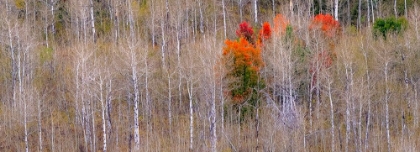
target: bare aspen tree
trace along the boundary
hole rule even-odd
[[[155,36],[155,7],[154,0],[151,0],[151,7],[150,5],[151,9],[150,14],[151,16],[151,20],[152,28],[151,30],[152,34],[151,38],[152,36],[152,41],[153,49],[156,43]]]
[[[243,9],[242,11],[243,7],[242,0],[239,0],[238,5],[239,5],[239,9],[240,21],[243,21]]]
[[[139,100],[139,94],[138,83],[137,72],[136,67],[137,69],[137,64],[134,51],[134,48],[130,48],[130,52],[131,62],[130,64],[131,68],[131,73],[132,75],[131,80],[133,84],[134,101],[134,105],[133,109],[134,115],[133,114],[134,120],[134,137],[135,145],[134,149],[135,151],[139,151],[140,147],[139,122],[139,112],[138,108]]]
[[[89,6],[90,10],[90,20],[91,24],[92,38],[95,43],[96,41],[96,34],[95,21],[93,8],[94,8],[93,0],[90,0],[90,8]]]
[[[200,21],[199,22],[199,29],[201,34],[205,33],[204,32],[204,19],[202,7],[202,3],[201,0],[198,0],[199,10]]]
[[[385,113],[386,119],[385,117],[386,129],[387,146],[388,152],[392,151],[391,150],[390,133],[389,122],[389,97],[390,93],[388,81],[388,66],[389,62],[387,61],[386,60],[384,67],[385,85],[385,109],[386,115]]]
[[[361,11],[362,4],[362,0],[359,0],[358,5],[358,12],[357,25],[357,29],[360,30],[361,28],[361,19],[362,9]]]
[[[132,84],[134,97],[133,102],[134,106],[133,107],[133,116],[134,122],[133,120],[134,138],[134,150],[139,152],[140,148],[140,144],[139,123],[139,109],[138,107],[140,98],[139,95],[139,84],[137,68],[137,63],[138,65],[137,58],[137,54],[135,49],[137,49],[136,45],[138,45],[137,42],[136,38],[134,34],[135,33],[134,26],[134,21],[133,10],[131,5],[131,1],[128,1],[128,5],[129,13],[128,11],[129,17],[128,15],[129,19],[130,35],[128,47],[130,63],[129,64],[131,72],[131,82]]]
[[[375,21],[375,14],[373,0],[370,0],[370,3],[371,7],[369,8],[371,8],[372,22],[373,24]]]
[[[371,94],[370,92],[371,88],[370,75],[368,63],[367,52],[362,45],[364,60],[366,62],[364,62],[366,70],[366,76],[367,88],[367,92],[366,92],[368,96],[367,99],[368,103],[368,108],[366,124],[365,139],[364,141],[365,145],[365,151],[367,151],[369,147],[369,129],[371,118],[371,100],[370,96]]]
[[[349,150],[350,130],[351,128],[351,107],[351,90],[350,92],[352,85],[352,72],[350,66],[352,65],[348,63],[345,63],[345,67],[346,83],[346,93],[345,97],[346,105],[346,127],[345,151],[348,152]]]
[[[39,136],[38,138],[39,146],[38,150],[41,151],[43,150],[43,146],[42,133],[42,113],[41,109],[42,105],[40,104],[42,104],[42,100],[41,99],[37,99],[37,104],[38,116],[37,114],[38,120],[38,136]]]
[[[408,16],[407,4],[407,0],[404,0],[404,14],[407,19]]]
[[[258,0],[253,0],[253,4],[254,8],[253,6],[254,16],[254,23],[257,24],[258,22]]]
[[[331,125],[331,151],[334,152],[335,150],[335,131],[334,114],[334,109],[332,97],[331,88],[332,80],[331,82],[330,78],[327,78],[328,82],[327,81],[328,85],[328,93],[330,104],[330,109]]]
[[[189,122],[190,120],[189,129],[189,139],[190,137],[189,143],[189,147],[190,151],[193,151],[194,145],[193,147],[194,141],[194,119],[193,100],[194,89],[193,70],[193,63],[192,59],[193,59],[192,55],[191,50],[188,50],[188,54],[189,54],[188,58],[189,64],[188,74],[187,83],[187,89],[189,101]]]
[[[395,17],[398,17],[397,8],[397,0],[394,0],[394,7],[393,5],[394,13]]]
[[[226,25],[227,27],[226,22],[226,11],[225,0],[222,0],[222,7],[223,17],[223,21],[224,35],[224,39],[228,38],[227,37],[227,29]]]
[[[52,21],[53,21],[51,25],[51,30],[53,34],[56,32],[55,29],[54,18],[55,14],[54,16],[55,9],[54,11],[54,6],[56,3],[56,1],[52,0],[50,2],[51,7],[50,5],[50,8],[52,9],[50,9],[52,17]]]
[[[367,13],[366,19],[367,17],[367,24],[369,28],[371,23],[370,22],[370,8],[371,10],[370,5],[370,0],[366,0],[366,5],[367,3],[366,7],[367,5],[367,11],[366,15]]]
[[[338,12],[339,6],[338,8],[339,4],[339,0],[335,0],[334,3],[334,16],[335,20],[339,21],[338,20]],[[360,4],[360,0],[359,1],[359,6]],[[359,7],[360,9],[360,6]]]

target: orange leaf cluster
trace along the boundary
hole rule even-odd
[[[226,47],[224,48],[223,55],[233,54],[235,61],[234,66],[237,67],[243,66],[250,67],[252,71],[257,72],[258,72],[263,63],[261,56],[261,51],[259,47],[254,47],[254,45],[247,41],[245,38],[242,37],[237,41],[226,40],[225,45],[226,43]]]
[[[276,35],[279,35],[285,33],[286,29],[289,24],[288,20],[283,16],[283,15],[280,14],[276,15],[273,21],[274,23],[274,28],[273,30]]]
[[[321,29],[326,36],[331,37],[332,37],[338,34],[340,26],[339,22],[334,19],[330,14],[319,14],[315,16],[309,28],[312,30],[317,29]]]

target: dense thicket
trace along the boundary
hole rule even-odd
[[[420,141],[420,112],[418,92],[420,88],[420,7],[415,0],[296,0],[292,1],[274,0],[2,0],[0,4],[0,117],[0,151],[419,151]]]

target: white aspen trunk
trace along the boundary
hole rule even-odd
[[[226,25],[227,27],[226,22],[226,11],[225,4],[225,0],[222,0],[222,6],[223,16],[223,20],[224,34],[224,39],[228,38],[227,37],[227,29]]]
[[[91,123],[92,130],[91,134],[90,134],[93,139],[92,138],[93,142],[92,141],[93,150],[91,151],[96,151],[96,129],[95,125],[96,127],[95,122],[96,122],[95,119],[95,104],[91,102],[93,101],[88,101],[90,106],[91,117],[91,121],[92,125]]]
[[[80,77],[81,83],[81,96],[80,94],[81,99],[80,99],[82,107],[82,126],[83,130],[84,142],[85,151],[88,151],[89,131],[87,116],[86,107],[86,103],[84,99],[84,95],[85,89],[84,85],[85,83],[85,76],[83,72],[85,69],[85,62],[83,58],[82,60],[82,68],[81,66],[82,73]],[[78,75],[76,78],[77,79],[79,79]]]
[[[138,79],[137,78],[136,66],[134,63],[135,58],[134,57],[132,53],[131,62],[132,74],[132,78],[134,97],[134,105],[133,109],[134,115],[134,138],[135,144],[134,149],[135,151],[139,151],[140,150],[140,146],[139,127],[139,114],[138,110],[139,98]],[[131,51],[133,51],[132,49]]]
[[[95,22],[94,13],[93,6],[94,8],[93,0],[90,0],[90,17],[91,23],[92,37],[94,42],[96,42],[96,37],[95,39],[96,35]]]
[[[107,150],[107,138],[106,125],[106,121],[105,117],[106,109],[104,102],[103,91],[104,93],[103,86],[103,81],[104,81],[102,77],[103,76],[100,76],[99,81],[100,95],[101,111],[102,123],[103,143],[103,152],[106,152]]]
[[[216,106],[215,92],[216,94],[215,90],[216,86],[215,82],[215,78],[216,77],[212,76],[212,99],[210,105],[211,110],[210,111],[210,130],[211,146],[211,150],[212,152],[216,152],[217,151],[216,147],[217,142],[216,129],[216,109],[215,104]]]
[[[42,152],[43,151],[42,140],[42,121],[41,114],[42,116],[41,106],[42,102],[41,104],[41,99],[36,100],[38,101],[38,128],[39,148],[38,150]]]
[[[129,16],[129,20],[130,36],[130,43],[135,43],[136,39],[135,35],[134,22],[133,12],[131,4],[131,0],[127,2],[128,4],[129,14],[128,18]]]
[[[339,0],[335,0],[334,7],[334,16],[335,20],[339,21],[338,20],[338,11],[339,7],[338,9],[339,4]]]
[[[161,20],[161,30],[162,34],[161,32],[162,38],[161,53],[161,57],[162,65],[163,69],[166,69],[165,62],[165,50],[166,46],[165,33],[165,24],[164,20]]]
[[[151,130],[150,121],[151,117],[150,102],[149,88],[148,81],[149,74],[148,73],[148,61],[146,56],[145,62],[145,66],[146,70],[145,71],[145,81],[146,99],[146,116],[147,126],[146,130],[147,134],[146,139],[146,151],[149,151],[149,135]],[[148,54],[148,49],[146,49],[146,54]]]
[[[416,35],[417,39],[420,39],[419,31],[418,26],[419,28],[418,23],[418,21],[419,19],[415,17],[414,21],[415,23],[415,27]],[[418,6],[415,6],[414,9],[414,16],[419,16],[418,11]]]
[[[349,148],[350,128],[350,116],[351,118],[350,110],[351,106],[350,105],[350,92],[349,94],[350,89],[349,82],[348,82],[350,78],[349,78],[350,76],[348,70],[348,66],[347,64],[345,68],[346,80],[346,98],[346,127],[345,148],[345,152],[348,152],[349,150],[348,146]]]
[[[358,30],[362,29],[361,28],[361,15],[362,14],[361,10],[362,12],[361,8],[362,4],[362,0],[359,0],[358,5],[358,11],[357,26]]]
[[[193,147],[194,131],[194,120],[193,113],[194,115],[193,108],[193,98],[192,100],[193,94],[193,87],[192,80],[188,80],[187,82],[188,87],[187,92],[188,90],[189,102],[189,106],[190,122],[189,128],[190,130],[190,140],[189,147],[190,151],[193,151]],[[192,71],[190,68],[190,76],[192,75]]]
[[[151,13],[150,11],[151,17],[152,31],[151,30],[152,34],[152,41],[153,49],[155,44],[156,44],[155,39],[155,18],[154,14],[155,16],[154,4],[154,0],[151,0]]]
[[[392,151],[391,150],[390,134],[389,123],[389,105],[388,107],[389,101],[389,95],[390,93],[388,83],[388,62],[386,62],[385,65],[384,69],[385,81],[385,88],[386,86],[385,95],[385,101],[386,123],[386,128],[387,144],[388,152]]]
[[[51,123],[51,151],[54,152],[55,147],[54,144],[54,126],[53,117],[53,113],[54,112],[50,111]]]
[[[170,133],[172,133],[172,93],[171,78],[171,74],[169,72],[169,68],[168,70],[168,119],[169,123]]]
[[[22,102],[24,102],[24,127],[25,137],[24,136],[25,140],[24,138],[25,142],[25,151],[28,152],[29,152],[29,148],[28,137],[27,120],[27,102],[26,100]],[[21,96],[24,94],[20,94],[20,98],[22,98]]]
[[[11,60],[12,78],[12,103],[13,107],[16,107],[17,103],[16,96],[17,92],[16,91],[16,73],[16,65],[17,65],[15,56],[15,52],[13,40],[12,33],[12,28],[10,24],[10,23],[9,19],[7,23],[8,25],[8,34],[9,40],[10,52]],[[9,8],[7,6],[5,7]],[[5,4],[7,5],[7,3]],[[9,12],[8,10],[7,12]],[[6,17],[7,19],[7,16]]]
[[[367,2],[367,19],[368,27],[370,27],[370,1],[369,0],[365,1]]]
[[[242,5],[242,0],[239,0],[239,11],[240,17],[240,21],[243,21],[243,13],[242,9],[243,3]]]
[[[371,114],[371,110],[370,89],[370,80],[369,69],[367,59],[367,52],[363,52],[364,57],[365,61],[366,70],[367,84],[367,92],[366,92],[368,96],[367,98],[368,102],[368,108],[367,119],[366,126],[365,141],[365,150],[363,151],[368,151],[369,145],[369,130]]]
[[[394,13],[395,17],[398,17],[397,8],[397,0],[394,0]]]
[[[293,19],[294,14],[293,9],[294,5],[292,0],[290,0],[289,3],[289,10],[292,17]],[[274,6],[274,0],[273,2],[273,8]]]
[[[404,14],[407,19],[408,16],[407,4],[407,0],[404,0]]]
[[[275,9],[275,0],[272,0],[272,11],[274,15],[276,14]]]
[[[335,132],[334,115],[334,109],[332,97],[331,88],[331,83],[333,82],[328,82],[328,90],[330,105],[330,109],[331,125],[331,143],[332,141],[331,146],[331,151],[334,152],[335,150]],[[330,78],[327,79],[330,81]]]
[[[373,0],[370,0],[371,8],[372,22],[373,24],[375,21],[375,14],[374,9]]]
[[[48,13],[45,13],[45,22],[44,24],[45,28],[44,26],[45,34],[44,32],[45,36],[45,43],[47,48],[49,48],[48,31]],[[48,12],[48,0],[45,0],[45,8],[46,10],[44,11]]]
[[[52,18],[51,31],[53,34],[54,35],[55,34],[55,30],[54,17],[54,0],[51,0],[50,3],[51,7],[50,11],[51,11]]]
[[[418,127],[418,102],[415,102],[415,107],[413,111],[415,112],[413,112],[414,120],[414,127]],[[417,83],[414,83],[414,101],[418,101],[418,94]]]
[[[253,0],[254,10],[254,23],[257,24],[258,22],[258,0]]]
[[[204,19],[203,15],[202,6],[201,0],[198,0],[199,8],[200,21],[199,25],[200,23],[199,27],[200,33],[204,33]]]

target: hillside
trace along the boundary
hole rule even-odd
[[[0,4],[0,133],[0,151],[233,151],[420,151],[420,64],[420,4],[415,0],[197,0],[2,0]]]

